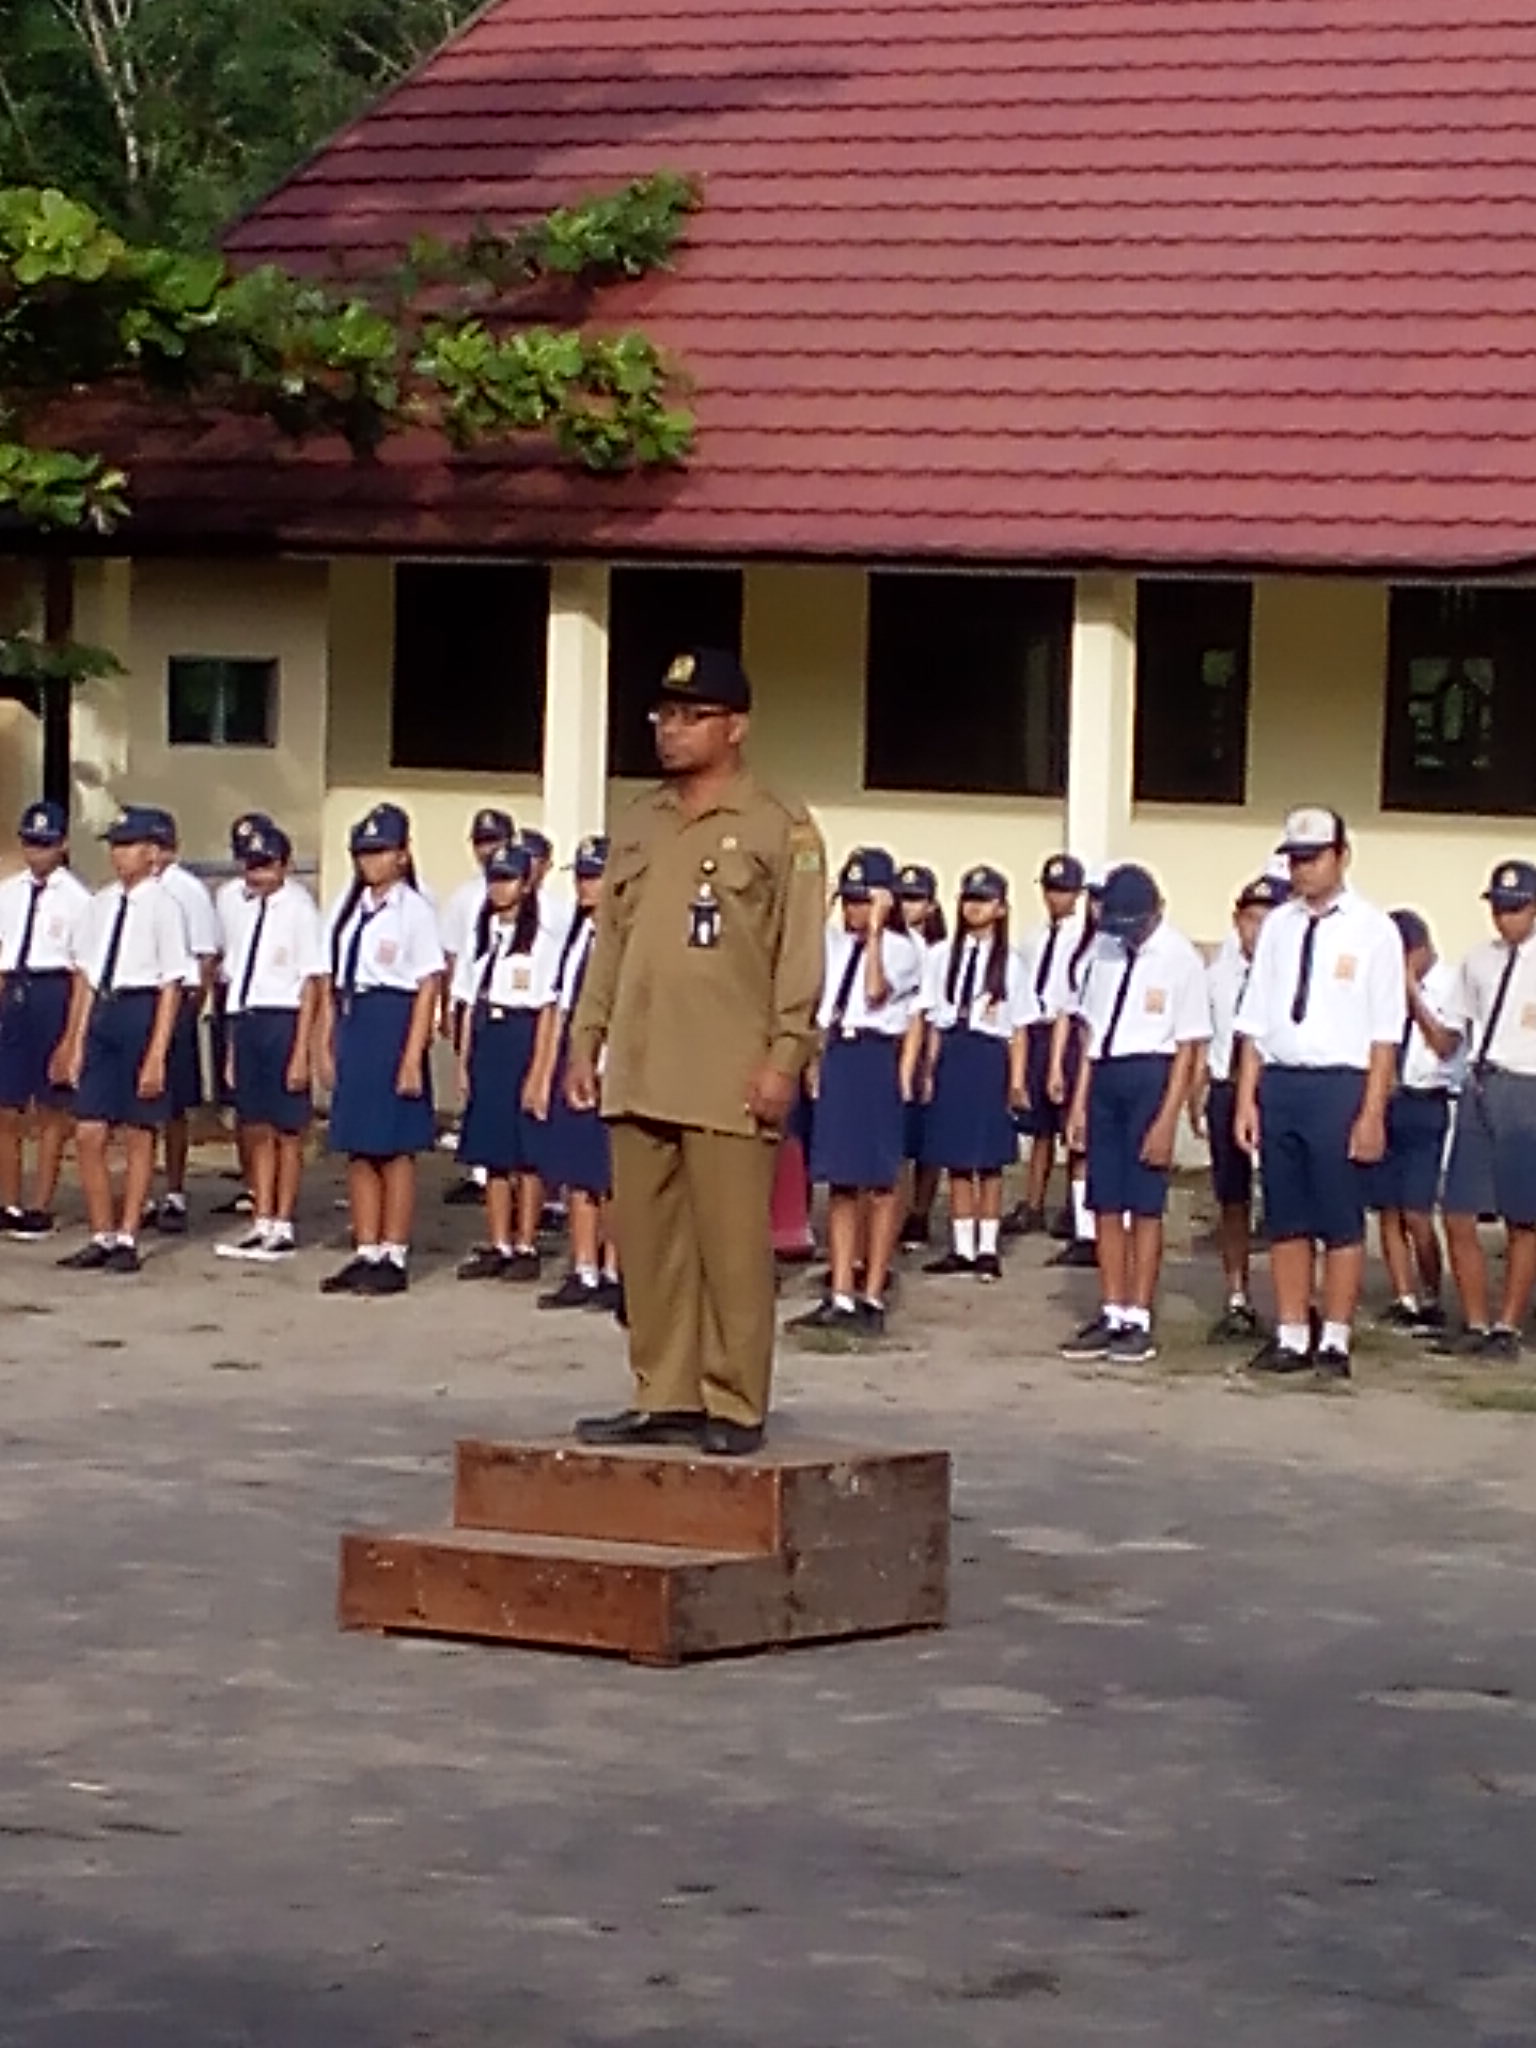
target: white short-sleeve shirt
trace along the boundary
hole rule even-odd
[[[90,892],[68,868],[58,867],[42,882],[27,948],[26,968],[31,972],[68,972],[75,965],[75,935],[84,911],[90,900]],[[34,898],[34,882],[30,872],[21,872],[0,883],[0,976],[15,969],[20,962],[20,952]]]
[[[1061,920],[1043,922],[1024,936],[1019,947],[1021,967],[1028,995],[1029,1022],[1046,1023],[1073,1007],[1068,968],[1084,932],[1084,913],[1079,909]]]
[[[1459,1092],[1464,1079],[1466,1063],[1465,1043],[1444,1060],[1435,1053],[1415,1020],[1409,1032],[1401,1060],[1400,1084],[1410,1092]],[[1420,980],[1420,994],[1431,1014],[1447,1029],[1466,1031],[1463,1023],[1455,1012],[1456,971],[1447,963],[1437,959]]]
[[[1211,1028],[1204,964],[1193,944],[1166,921],[1160,921],[1133,955],[1118,940],[1101,934],[1093,941],[1077,1007],[1087,1027],[1089,1059],[1175,1054],[1182,1045],[1207,1041]],[[1118,1009],[1112,1042],[1106,1050],[1106,1035]]]
[[[1254,1042],[1264,1063],[1287,1067],[1369,1067],[1373,1045],[1399,1045],[1407,1015],[1402,937],[1390,918],[1353,892],[1345,889],[1317,918],[1310,980],[1301,1017],[1292,1017],[1301,993],[1304,942],[1313,917],[1303,899],[1294,897],[1268,914],[1260,931],[1252,971],[1237,1014],[1236,1029]]]
[[[963,1022],[974,1032],[1007,1040],[1029,1022],[1033,996],[1027,987],[1017,949],[1007,949],[1004,997],[995,1002],[985,994],[986,971],[996,942],[991,931],[982,936],[960,935],[957,941],[944,941],[930,950],[924,1003],[930,1023],[940,1031],[950,1031]],[[969,978],[972,990],[966,1018],[959,1015],[959,1001]],[[949,994],[952,959],[955,965],[953,1000]],[[974,957],[974,973],[967,972]]]
[[[343,921],[350,890],[334,904],[327,922],[327,969],[334,963],[338,986],[344,984],[352,940],[361,924],[356,983],[358,992],[376,987],[414,992],[427,977],[443,972],[444,962],[435,910],[419,890],[402,881],[392,884],[380,900],[365,889]]]
[[[456,962],[473,950],[477,920],[486,898],[486,884],[483,873],[469,878],[458,886],[448,898],[440,917],[440,937],[444,954]]]
[[[233,901],[222,895],[224,972],[229,992],[228,1009],[231,1016],[245,1009],[299,1009],[306,982],[329,973],[329,962],[319,910],[307,889],[290,878],[264,900],[241,888]]]
[[[823,989],[817,1015],[818,1027],[829,1030],[839,994],[852,967],[845,1010],[838,1028],[842,1031],[901,1037],[923,1009],[924,949],[904,933],[889,928],[881,933],[881,961],[889,992],[886,1002],[874,1010],[868,1006],[865,984],[867,941],[860,945],[860,936],[840,926],[827,931],[825,942]],[[857,966],[851,966],[857,950]]]
[[[170,984],[187,984],[189,971],[195,974],[195,964],[187,943],[185,918],[173,897],[148,876],[128,890],[116,881],[94,894],[82,910],[76,933],[76,964],[93,990],[100,990],[120,906],[127,901],[111,984],[114,992],[162,988]]]
[[[486,949],[474,957],[461,956],[454,976],[453,995],[455,1001],[473,1006],[483,992],[491,1008],[541,1010],[557,1001],[560,945],[541,925],[536,931],[530,950],[521,953],[512,951],[517,920],[515,912],[507,920],[492,920]]]
[[[1222,945],[1205,970],[1206,987],[1211,1035],[1208,1056],[1208,1073],[1213,1082],[1220,1083],[1232,1079],[1236,1016],[1253,965],[1233,933]]]
[[[213,899],[206,885],[178,861],[165,866],[158,876],[159,884],[176,903],[184,919],[188,949],[193,962],[185,978],[187,987],[195,989],[201,985],[200,962],[220,954],[220,930]]]
[[[1449,1021],[1465,1029],[1464,1056],[1470,1066],[1485,1064],[1517,1075],[1536,1075],[1536,940],[1535,936],[1516,949],[1518,955],[1491,1040],[1487,1031],[1511,949],[1499,938],[1476,947],[1462,962],[1448,995]]]

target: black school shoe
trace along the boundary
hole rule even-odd
[[[624,1297],[622,1280],[606,1276],[601,1277],[595,1289],[589,1290],[584,1306],[593,1311],[620,1317],[624,1310]]]
[[[1070,1241],[1076,1237],[1076,1220],[1075,1209],[1070,1205],[1064,1205],[1057,1210],[1050,1220],[1048,1227],[1049,1234],[1052,1238],[1064,1241]]]
[[[1427,1345],[1428,1351],[1435,1356],[1458,1357],[1478,1356],[1491,1333],[1486,1326],[1469,1325],[1458,1332],[1443,1328],[1431,1336]]]
[[[1047,1228],[1046,1211],[1042,1208],[1032,1208],[1022,1200],[1006,1213],[1001,1220],[1001,1235],[1006,1238],[1043,1234]]]
[[[318,1290],[325,1295],[356,1294],[364,1292],[364,1282],[373,1269],[371,1263],[359,1257],[353,1258],[344,1266],[320,1281]]]
[[[816,1303],[812,1308],[789,1320],[785,1326],[787,1330],[802,1330],[853,1329],[859,1326],[858,1308],[840,1307],[829,1293]]]
[[[762,1425],[742,1425],[719,1418],[710,1417],[705,1420],[701,1441],[702,1447],[707,1455],[721,1457],[741,1457],[753,1455],[763,1446],[765,1431]]]
[[[189,1226],[187,1209],[183,1206],[170,1204],[162,1200],[154,1209],[153,1226],[160,1234],[177,1236],[187,1234]]]
[[[510,1261],[506,1255],[493,1246],[476,1246],[461,1262],[456,1269],[458,1279],[467,1281],[487,1279],[492,1280],[500,1279]]]
[[[1309,1372],[1314,1364],[1312,1351],[1296,1351],[1281,1347],[1277,1338],[1272,1337],[1247,1362],[1247,1370],[1279,1376],[1291,1376]]]
[[[1476,1348],[1474,1355],[1481,1362],[1518,1364],[1522,1355],[1522,1343],[1519,1331],[1506,1325],[1494,1325]]]
[[[406,1267],[388,1258],[374,1262],[366,1262],[363,1278],[355,1289],[362,1296],[389,1296],[401,1294],[409,1290],[409,1276]]]
[[[702,1439],[707,1419],[701,1411],[648,1411],[629,1409],[611,1415],[586,1417],[577,1420],[573,1433],[578,1441],[588,1445],[617,1447],[683,1445],[697,1447]]]
[[[1090,1361],[1102,1359],[1109,1355],[1111,1342],[1117,1332],[1101,1311],[1058,1345],[1058,1355],[1067,1360]]]
[[[1096,1244],[1091,1240],[1075,1238],[1047,1262],[1051,1267],[1087,1270],[1097,1268]]]
[[[977,1256],[972,1270],[979,1281],[990,1283],[1001,1281],[1003,1277],[1003,1269],[999,1255],[995,1253],[984,1253]]]
[[[109,1250],[103,1271],[120,1275],[131,1275],[141,1272],[143,1261],[135,1245],[118,1243]]]
[[[1315,1352],[1312,1361],[1316,1373],[1320,1379],[1327,1381],[1342,1381],[1352,1379],[1350,1353],[1336,1347],[1322,1347]]]
[[[479,1206],[484,1200],[484,1189],[472,1179],[465,1177],[445,1190],[441,1198],[444,1206],[457,1207],[468,1207]]]
[[[938,1276],[975,1275],[977,1262],[952,1249],[936,1259],[926,1263],[923,1268],[925,1273]]]
[[[1229,1303],[1207,1333],[1207,1342],[1213,1345],[1233,1343],[1252,1342],[1260,1335],[1260,1321],[1254,1309],[1248,1303]]]
[[[537,1305],[540,1310],[585,1310],[593,1306],[593,1298],[599,1293],[599,1283],[588,1283],[573,1271],[566,1274],[557,1288],[539,1295]]]
[[[247,1189],[238,1192],[225,1201],[216,1205],[211,1212],[214,1216],[232,1216],[253,1215],[255,1206],[253,1194]]]
[[[72,1253],[59,1258],[56,1263],[61,1269],[82,1271],[105,1270],[109,1264],[116,1245],[104,1245],[92,1239]]]
[[[511,1256],[503,1259],[499,1277],[505,1281],[517,1283],[535,1283],[541,1278],[542,1258],[537,1249],[514,1248]]]
[[[928,1219],[912,1211],[902,1221],[897,1244],[902,1251],[926,1250],[931,1241],[931,1227]]]
[[[55,1225],[51,1214],[38,1208],[4,1211],[4,1220],[0,1227],[0,1233],[11,1240],[24,1242],[45,1239],[53,1233]]]

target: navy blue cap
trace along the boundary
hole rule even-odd
[[[1401,937],[1405,954],[1430,946],[1430,932],[1427,923],[1420,914],[1410,908],[1398,908],[1389,914]]]
[[[534,857],[526,844],[514,841],[500,847],[492,854],[485,867],[486,881],[509,880],[527,881],[531,875]]]
[[[1039,879],[1040,886],[1047,890],[1078,893],[1086,887],[1086,871],[1082,861],[1068,852],[1050,856],[1043,864]]]
[[[1502,862],[1494,871],[1483,897],[1496,909],[1512,910],[1523,908],[1536,900],[1536,865],[1520,859]]]
[[[845,862],[839,876],[838,895],[845,902],[867,902],[876,888],[894,893],[897,877],[896,863],[888,851],[879,847],[856,848]]]
[[[1292,893],[1289,881],[1270,874],[1264,874],[1245,884],[1237,898],[1238,910],[1254,907],[1273,908],[1287,901]]]
[[[1100,913],[1100,928],[1111,936],[1134,941],[1160,912],[1161,900],[1157,883],[1146,869],[1132,863],[1124,863],[1113,868],[1106,878]]]
[[[62,844],[68,836],[68,818],[63,806],[46,799],[30,804],[23,813],[18,826],[18,834],[23,845],[37,847],[53,847]]]
[[[248,868],[289,861],[293,851],[292,842],[284,831],[269,819],[253,824],[240,845],[238,858]]]
[[[157,836],[164,813],[152,807],[137,805],[122,806],[101,837],[108,845],[149,844],[160,843]]]
[[[938,891],[937,877],[934,870],[922,864],[908,864],[899,869],[894,892],[899,899],[910,901],[929,901],[936,898]]]
[[[596,834],[584,837],[578,844],[573,865],[574,872],[578,879],[594,879],[604,875],[611,843],[607,835]]]
[[[392,803],[381,803],[369,811],[365,817],[353,826],[349,838],[349,849],[352,854],[402,850],[409,844],[410,822],[407,812]]]
[[[682,651],[672,660],[657,689],[657,702],[688,701],[703,706],[721,708],[737,713],[750,712],[752,701],[751,683],[737,655],[730,649],[697,645]]]
[[[172,850],[177,846],[179,835],[176,819],[172,813],[162,807],[148,807],[148,814],[153,822],[150,834],[151,843],[163,850]]]
[[[529,853],[534,860],[549,860],[553,853],[553,842],[546,834],[536,828],[524,828],[519,836],[519,842]]]
[[[512,817],[506,812],[493,808],[482,808],[473,815],[470,828],[470,839],[474,844],[497,843],[508,843],[515,837],[516,829]]]
[[[245,844],[254,831],[272,829],[274,822],[268,813],[253,810],[239,814],[231,821],[230,832],[231,857],[237,861],[243,858]]]
[[[960,893],[961,900],[1006,902],[1008,894],[1007,878],[997,869],[983,865],[968,869],[961,878]]]

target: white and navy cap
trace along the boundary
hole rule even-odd
[[[1337,812],[1321,806],[1305,806],[1294,809],[1287,815],[1278,852],[1287,857],[1305,857],[1329,850],[1341,850],[1348,844],[1344,820]]]
[[[53,847],[62,844],[68,836],[68,818],[63,806],[46,799],[30,804],[22,815],[17,831],[22,845],[36,847]]]

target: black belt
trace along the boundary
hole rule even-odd
[[[97,1002],[111,1002],[125,997],[147,995],[158,996],[161,992],[160,986],[115,986],[105,991],[97,990],[96,997]]]
[[[1448,1101],[1453,1093],[1449,1088],[1444,1086],[1426,1089],[1410,1088],[1402,1084],[1399,1091],[1418,1100],[1433,1101]]]

